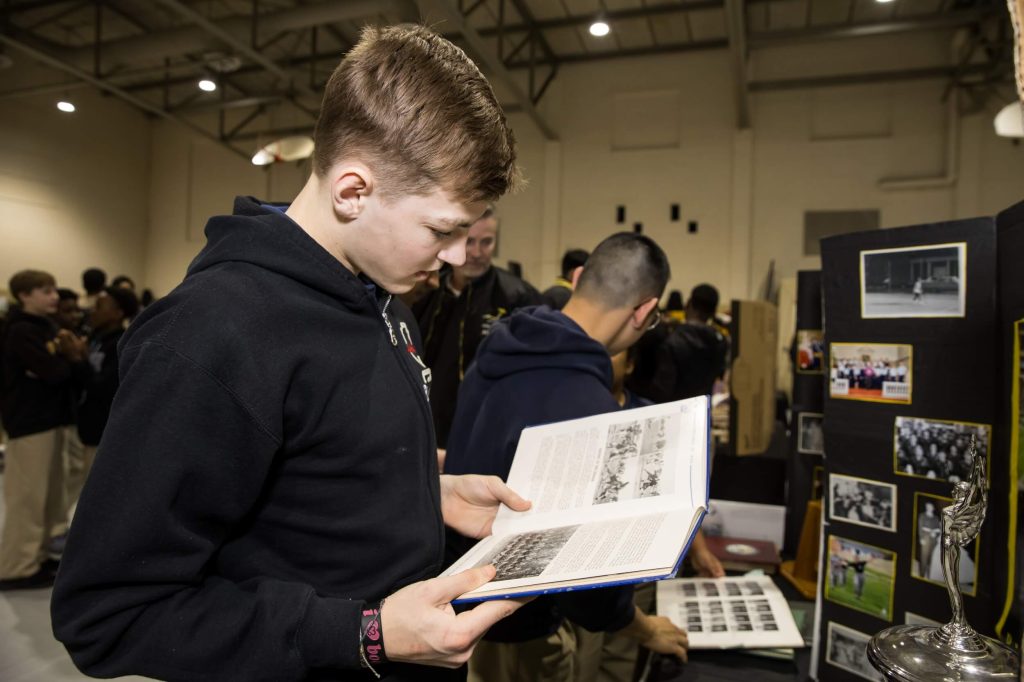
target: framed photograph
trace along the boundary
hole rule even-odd
[[[882,548],[829,534],[827,545],[829,556],[829,574],[825,582],[825,599],[891,622],[895,576],[896,553]]]
[[[896,528],[895,510],[897,502],[897,490],[895,485],[846,475],[829,474],[829,515],[831,519],[864,526],[895,532]]]
[[[800,413],[798,419],[798,443],[797,448],[799,453],[807,454],[824,455],[823,421],[824,415],[819,413]]]
[[[970,445],[972,437],[976,439],[978,455],[986,459],[986,469],[989,465],[988,457],[991,441],[991,426],[986,424],[896,416],[894,428],[894,469],[896,474],[948,481],[952,483],[968,480],[973,462],[970,453]]]
[[[912,345],[905,344],[834,343],[830,347],[830,381],[829,394],[831,398],[889,403],[910,404],[912,400]]]
[[[867,646],[872,636],[833,622],[827,624],[826,661],[830,664],[865,679],[880,682],[884,682],[882,675],[873,668],[867,657]],[[827,679],[826,675],[820,678]]]
[[[942,509],[953,503],[951,498],[922,493],[914,493],[914,509],[911,577],[945,587],[945,580],[942,567],[942,548],[941,543]],[[961,592],[966,595],[975,596],[977,587],[976,580],[979,543],[977,538],[965,547],[960,548],[959,577]]]
[[[906,610],[905,615],[905,624],[912,625],[919,625],[937,627],[941,626],[943,623],[933,620],[912,612]]]
[[[796,372],[803,374],[824,374],[824,330],[798,330],[796,337]]]
[[[966,242],[961,242],[902,248],[862,251],[860,257],[861,312],[862,318],[915,318],[964,317],[966,302]]]

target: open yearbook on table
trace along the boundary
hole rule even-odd
[[[445,572],[445,576],[476,566],[493,563],[498,571],[494,580],[462,596],[456,603],[575,590],[673,577],[702,521],[708,505],[709,449],[709,398],[703,397],[523,429],[508,479],[508,486],[534,502],[529,512],[515,512],[503,507],[497,515],[491,536],[482,540]]]

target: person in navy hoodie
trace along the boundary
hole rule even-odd
[[[422,364],[414,319],[392,295],[406,292],[443,264],[462,265],[468,227],[516,181],[514,138],[489,84],[463,51],[423,26],[368,27],[328,80],[314,136],[313,173],[292,204],[283,208],[240,196],[231,215],[211,218],[206,228],[207,242],[178,287],[143,311],[119,343],[120,383],[64,552],[51,603],[53,629],[80,669],[98,678],[132,674],[182,681],[425,680],[457,678],[475,643],[492,623],[516,610],[514,602],[490,602],[456,615],[449,602],[494,577],[492,565],[441,578],[445,523],[466,535],[487,535],[500,501],[519,511],[530,506],[495,477],[440,477],[428,398],[430,371]]]
[[[522,428],[616,411],[621,408],[612,393],[612,367],[610,357],[628,348],[659,320],[658,301],[670,276],[669,262],[661,248],[647,236],[621,232],[602,241],[575,276],[574,292],[562,312],[543,306],[524,309],[497,325],[483,343],[462,384],[445,465],[446,473],[508,476]],[[685,657],[686,634],[664,617],[648,616],[634,605],[631,586],[539,597],[490,630],[470,661],[470,680],[492,681],[574,680],[580,666],[572,653],[575,644],[570,621],[592,631],[618,631],[654,651]],[[472,541],[449,531],[449,559],[455,559],[468,549]]]

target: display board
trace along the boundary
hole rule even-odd
[[[800,271],[797,276],[796,329],[792,344],[792,416],[790,454],[787,469],[787,519],[784,551],[788,554],[795,554],[803,525],[807,502],[812,499],[820,499],[823,491],[824,418],[823,407],[825,387],[824,323],[822,309],[821,271]]]
[[[769,447],[774,429],[776,405],[775,388],[775,355],[777,332],[777,314],[774,304],[761,301],[733,301],[731,311],[732,319],[731,330],[733,360],[730,375],[730,442],[734,455],[761,455]]]
[[[978,631],[994,637],[1006,597],[1010,478],[1009,444],[998,428],[1003,389],[997,304],[996,221],[990,217],[836,236],[822,241],[822,276],[825,318],[824,487],[821,614],[818,680],[874,679],[860,644],[888,625],[923,619],[946,622],[951,612],[940,565],[939,535],[941,509],[949,503],[953,483],[964,478],[971,464],[966,449],[973,435],[988,463],[991,486],[988,515],[978,540],[961,553],[960,574],[967,617]]]

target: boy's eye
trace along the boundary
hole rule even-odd
[[[451,233],[438,230],[433,228],[429,228],[430,230],[437,239],[441,240],[449,238],[451,235]]]

